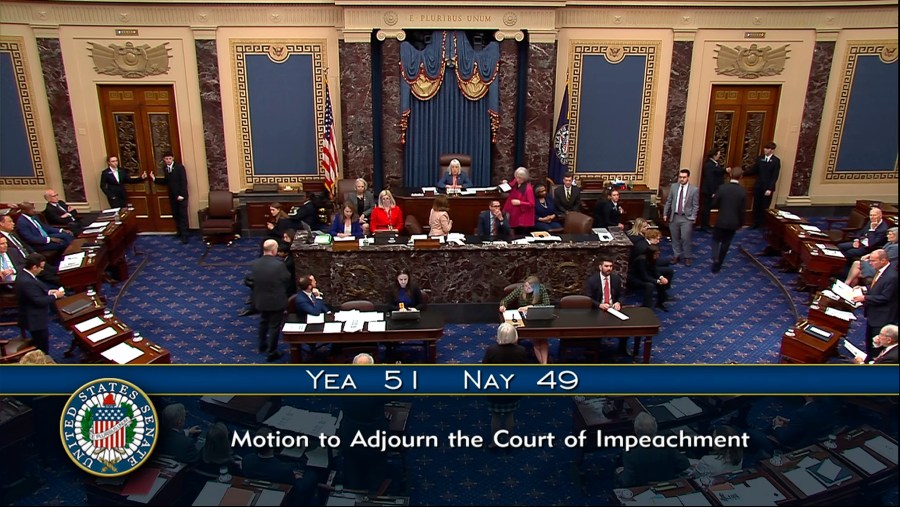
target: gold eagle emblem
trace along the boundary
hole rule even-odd
[[[168,42],[155,47],[145,44],[137,47],[129,41],[123,46],[112,44],[105,46],[91,42],[89,49],[94,65],[94,70],[99,74],[120,75],[126,78],[138,78],[167,73],[169,69],[169,60],[172,56],[168,54],[170,49],[166,47]]]
[[[740,77],[746,79],[755,79],[761,77],[778,75],[783,72],[789,51],[788,44],[774,50],[769,46],[760,48],[757,44],[752,44],[748,49],[738,45],[733,48],[719,44],[716,50],[717,56],[717,65],[716,70],[717,74]]]

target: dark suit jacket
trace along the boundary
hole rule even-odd
[[[701,193],[708,195],[712,195],[724,183],[725,167],[711,159],[707,159],[704,163],[702,169]]]
[[[716,192],[711,207],[713,209],[718,209],[718,213],[715,228],[737,230],[742,226],[744,214],[746,207],[747,192],[739,183],[729,182],[720,186]]]
[[[276,256],[263,256],[251,262],[251,274],[253,281],[253,304],[260,311],[277,311],[286,309],[290,284],[292,283],[289,272],[283,260]]]
[[[867,221],[863,228],[862,228],[854,234],[854,238],[861,240],[864,238],[868,238],[868,245],[865,249],[867,253],[870,253],[876,249],[883,247],[887,242],[887,237],[888,225],[886,221],[882,219],[878,226],[873,230],[870,229],[871,225],[871,221]]]
[[[15,266],[17,273],[17,279],[24,269],[25,261],[25,256],[36,251],[31,246],[24,242],[14,233],[2,233],[7,239],[8,247],[7,254]],[[61,283],[57,273],[56,267],[48,263],[37,278],[50,287],[59,287]],[[20,251],[16,245],[10,240],[10,236],[15,237],[23,246],[26,251]]]
[[[156,455],[162,454],[171,457],[177,461],[184,463],[194,463],[198,461],[200,457],[200,453],[196,446],[193,438],[186,436],[181,429],[168,429],[161,432],[159,441],[155,450]]]
[[[869,289],[865,296],[864,307],[867,324],[871,327],[881,327],[888,324],[896,324],[898,320],[898,274],[894,266],[889,265],[873,285]]]
[[[29,220],[24,214],[19,216],[16,222],[16,231],[23,240],[29,244],[39,246],[49,244],[49,236],[61,233],[61,229],[42,223],[37,216],[31,218],[40,223],[48,238],[46,239],[42,236],[40,232],[31,220]]]
[[[836,416],[836,409],[828,399],[820,398],[797,409],[792,413],[786,416],[790,421],[787,425],[772,430],[772,434],[782,446],[792,449],[804,447],[813,443],[820,437],[828,434]]]
[[[296,225],[300,225],[299,222],[304,222],[312,228],[310,229],[317,230],[321,229],[318,213],[318,210],[312,200],[309,200],[298,207],[296,214],[292,215],[291,218]]]
[[[611,200],[605,199],[607,200],[602,200],[597,203],[594,214],[594,227],[604,228],[617,226],[621,221],[621,212],[619,211],[620,205],[614,204]]]
[[[581,197],[580,198],[581,191],[579,187],[574,185],[571,188],[571,198],[567,200],[565,196],[565,189],[564,185],[560,185],[553,191],[553,198],[557,214],[564,214],[571,211],[580,211]]]
[[[457,177],[457,184],[463,188],[467,188],[472,186],[471,181],[465,172],[461,172]],[[452,178],[451,174],[447,171],[438,182],[436,187],[444,190],[447,186],[452,184]]]
[[[603,298],[603,293],[601,281],[601,274],[597,272],[586,280],[583,291],[583,295],[590,297],[593,301],[595,305],[599,306],[602,302]],[[620,302],[622,287],[622,281],[619,275],[612,273],[610,276],[610,284],[611,282],[610,292],[612,303]]]
[[[368,219],[375,205],[375,199],[373,194],[370,190],[366,190],[363,199],[364,208],[363,215]],[[359,200],[355,192],[350,192],[345,195],[345,202],[350,204],[354,210],[358,210],[358,204]]]
[[[675,478],[689,467],[690,463],[686,457],[675,449],[669,448],[646,448],[638,447],[625,452],[622,456],[624,469],[617,481],[619,487],[631,487],[645,485],[652,482],[667,481]]]
[[[898,364],[898,347],[896,346],[879,358],[872,358],[873,364]]]
[[[496,343],[488,346],[482,360],[482,364],[519,364],[532,362],[530,354],[523,346],[516,343],[501,345]]]
[[[294,482],[293,467],[289,464],[284,462],[273,456],[268,458],[262,458],[256,453],[251,453],[243,458],[242,463],[242,475],[248,478],[255,479],[259,479],[282,484],[291,484]]]
[[[44,283],[32,276],[27,272],[17,272],[15,286],[15,291],[19,308],[18,317],[19,325],[30,331],[40,331],[49,329],[49,309],[56,299],[54,296],[48,295],[49,288]]]
[[[509,217],[507,213],[503,213],[504,219],[502,222],[497,225],[497,238],[491,238],[491,211],[482,211],[479,216],[478,229],[478,235],[484,238],[499,239],[508,239],[511,235]]]
[[[172,172],[168,174],[164,162],[161,166],[160,173],[164,175],[156,178],[154,182],[168,185],[168,192],[170,199],[175,200],[178,196],[182,196],[186,202],[188,198],[188,184],[185,167],[178,162],[174,162]]]
[[[322,299],[313,297],[312,299],[305,293],[302,291],[298,291],[295,299],[296,313],[301,322],[306,322],[306,316],[311,315],[317,316],[328,312],[327,306]]]
[[[127,193],[124,185],[128,183],[139,183],[143,180],[139,177],[132,177],[124,170],[120,168],[118,170],[119,179],[117,183],[115,176],[112,173],[110,168],[106,168],[101,172],[100,185],[101,191],[106,195],[110,204],[117,203],[114,207],[124,205],[127,199]]]
[[[63,227],[68,227],[74,224],[81,226],[75,223],[79,221],[78,211],[67,212],[68,205],[62,201],[58,201],[60,207],[47,203],[44,210],[44,217],[48,224]],[[65,218],[61,216],[67,213],[69,213],[69,216]]]
[[[749,175],[758,175],[754,187],[755,189],[770,190],[774,192],[779,175],[781,165],[780,160],[777,156],[772,155],[771,160],[767,163],[764,156],[758,157],[747,173]]]

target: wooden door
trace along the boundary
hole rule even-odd
[[[163,153],[171,150],[177,161],[181,161],[174,92],[172,85],[149,85],[135,86],[99,85],[98,90],[100,100],[104,135],[107,153],[119,157],[119,166],[134,176],[154,172],[159,176]],[[128,199],[137,212],[139,232],[172,232],[176,230],[166,186],[153,184],[149,179],[141,183],[127,185]]]
[[[780,87],[775,85],[714,85],[712,88],[705,144],[704,155],[714,147],[721,148],[723,152],[723,162],[726,167],[741,166],[745,171],[753,165],[756,159],[762,152],[763,145],[773,140],[780,94]],[[740,181],[748,191],[746,224],[752,223],[753,188],[756,176],[746,176]]]

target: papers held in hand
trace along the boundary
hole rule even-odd
[[[845,339],[843,342],[844,347],[852,354],[857,358],[864,358],[868,355],[863,351],[855,346],[847,340]]]
[[[507,183],[502,183],[497,187],[500,191],[504,192],[508,192],[511,191],[512,187]]]
[[[863,295],[861,287],[854,288],[837,279],[831,289],[832,292],[849,304],[857,308],[862,305],[860,303],[852,301],[854,297]]]

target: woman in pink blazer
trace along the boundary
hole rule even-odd
[[[535,219],[535,198],[532,186],[529,182],[530,178],[529,171],[523,167],[519,167],[514,174],[515,179],[511,184],[512,188],[502,210],[510,215],[510,226],[514,229],[517,234],[525,234],[534,227]]]

